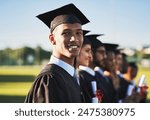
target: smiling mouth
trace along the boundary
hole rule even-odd
[[[69,51],[76,50],[81,46],[78,45],[68,45]]]

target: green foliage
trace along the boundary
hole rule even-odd
[[[51,54],[52,53],[44,50],[40,47],[35,48],[35,49],[28,47],[24,47],[22,48],[14,49],[14,50],[9,48],[2,50],[0,50],[0,65],[40,65],[42,61],[46,59],[49,60]]]
[[[143,57],[144,58],[146,59],[150,59],[150,54],[144,54]]]

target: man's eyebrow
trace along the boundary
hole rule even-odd
[[[81,29],[77,29],[77,31],[82,31],[83,33],[83,30]]]
[[[62,31],[71,31],[71,29],[65,29]]]
[[[65,29],[62,31],[71,31],[71,29]],[[84,31],[81,29],[76,29],[76,31]]]

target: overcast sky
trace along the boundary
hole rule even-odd
[[[7,47],[16,48],[24,46],[28,46],[35,47],[39,45],[43,47],[43,48],[47,50],[51,50],[51,46],[48,40],[49,28],[40,21],[35,17],[37,15],[59,7],[69,3],[74,3],[87,17],[91,22],[83,27],[85,29],[91,30],[91,33],[100,33],[106,34],[102,37],[98,38],[103,42],[117,43],[118,44],[125,47],[136,47],[142,45],[150,45],[150,0],[0,0],[0,50]]]

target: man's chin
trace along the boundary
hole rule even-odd
[[[74,58],[78,56],[78,54],[73,54],[69,56],[71,57],[69,58]]]
[[[69,56],[72,57],[77,57],[79,54],[79,52],[72,52],[72,54],[71,52]]]

